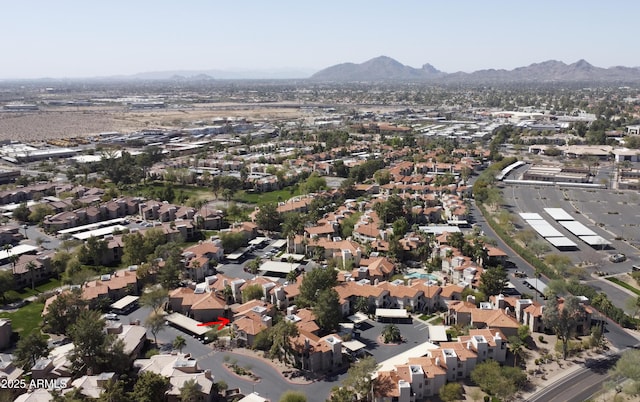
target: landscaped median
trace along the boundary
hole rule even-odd
[[[634,287],[627,283],[626,283],[615,277],[608,277],[605,279],[616,284],[640,296],[640,289],[638,289]]]

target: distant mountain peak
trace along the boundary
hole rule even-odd
[[[424,65],[420,70],[403,64],[392,58],[387,56],[379,56],[359,64],[351,63],[343,63],[329,67],[318,72],[310,78],[314,80],[333,81],[387,81],[391,80],[398,81],[410,81],[429,79],[442,73],[429,64]]]
[[[422,81],[452,83],[481,83],[534,82],[542,83],[551,82],[640,82],[640,67],[620,67],[602,68],[594,66],[585,60],[581,59],[569,65],[561,61],[555,60],[549,60],[509,70],[501,69],[487,69],[468,73],[460,72],[449,74],[440,71],[428,63],[418,69],[407,66],[387,56],[379,56],[360,64],[350,63],[345,63],[326,68],[313,75],[311,79],[316,80],[342,82],[400,81]]]

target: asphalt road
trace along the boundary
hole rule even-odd
[[[307,400],[311,402],[318,402],[325,401],[329,396],[331,388],[341,383],[346,374],[340,374],[325,380],[305,385],[290,383],[277,371],[269,365],[260,360],[247,356],[225,351],[214,351],[211,345],[204,345],[196,339],[170,326],[166,326],[157,336],[159,345],[171,344],[178,334],[186,339],[186,345],[182,353],[190,353],[192,357],[198,360],[198,364],[201,369],[211,369],[214,376],[214,381],[224,380],[230,388],[240,388],[243,394],[257,392],[263,397],[273,400],[278,400],[283,393],[290,389],[301,391],[307,395]],[[225,355],[236,360],[241,367],[251,367],[251,371],[260,377],[260,381],[256,383],[238,376],[223,368]],[[152,313],[150,308],[141,307],[128,315],[121,315],[120,319],[124,324],[138,320],[142,323]],[[147,331],[147,337],[153,341],[153,335]]]
[[[602,389],[603,385],[610,377],[608,370],[614,365],[617,357],[599,360],[594,360],[586,363],[585,366],[567,376],[562,378],[541,390],[527,399],[527,402],[583,402]]]

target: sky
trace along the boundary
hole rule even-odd
[[[631,67],[640,66],[640,54],[637,33],[640,2],[628,0],[562,0],[558,1],[444,0],[381,1],[375,0],[324,0],[320,1],[290,0],[117,0],[104,1],[69,0],[15,0],[2,3],[2,38],[0,42],[0,79],[27,78],[72,78],[123,75],[154,71],[195,70],[303,70],[312,72],[343,62],[360,63],[383,54],[415,68],[427,63],[445,72],[470,71],[492,68],[510,69],[552,59],[570,63],[583,59],[599,67],[622,65]]]

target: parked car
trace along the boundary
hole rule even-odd
[[[108,314],[104,314],[103,317],[104,319],[114,321],[119,319],[118,315],[113,313],[106,313]]]
[[[626,258],[625,254],[619,253],[618,253],[610,256],[609,259],[611,262],[616,263],[622,262],[626,260]]]

